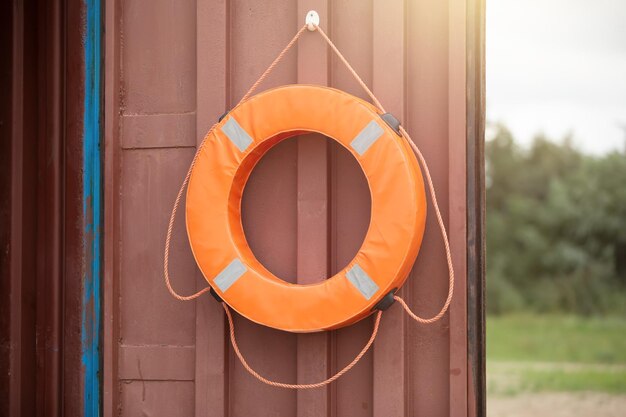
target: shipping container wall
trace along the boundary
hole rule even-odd
[[[232,1],[204,0],[107,0],[105,16],[105,186],[103,407],[105,416],[242,416],[265,415],[296,416],[468,416],[468,342],[466,265],[467,259],[466,73],[467,0]],[[221,306],[208,294],[193,302],[174,301],[164,286],[162,268],[165,233],[172,204],[198,144],[221,115],[235,105],[301,26],[307,10],[319,11],[322,26],[387,109],[400,119],[422,150],[429,164],[449,235],[456,272],[456,294],[449,314],[434,325],[419,325],[408,318],[397,303],[384,313],[376,344],[353,370],[325,389],[295,391],[265,386],[249,375],[235,357],[227,337],[228,329]],[[265,156],[252,174],[243,199],[243,221],[248,241],[263,264],[286,281],[304,284],[326,279],[347,264],[358,250],[368,225],[370,200],[365,179],[352,155],[320,135],[305,135],[283,142]],[[346,366],[366,342],[374,325],[372,317],[339,331],[297,335],[262,327],[238,316],[234,319],[240,346],[252,366],[263,375],[282,382],[318,382]],[[317,33],[307,32],[260,89],[286,84],[307,83],[332,86],[366,99],[364,93]],[[448,292],[445,254],[431,203],[421,253],[401,294],[419,315],[430,316],[438,312]],[[186,295],[206,285],[191,256],[182,215],[176,222],[171,254],[171,270],[175,288]]]

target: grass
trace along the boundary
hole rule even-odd
[[[626,319],[614,318],[585,318],[573,316],[557,316],[511,315],[512,316],[492,317],[487,318],[487,356],[489,360],[506,361],[555,362],[580,363],[626,364]]]
[[[591,391],[618,394],[626,394],[626,320],[615,318],[586,318],[567,316],[512,315],[499,317],[488,317],[487,325],[488,392],[492,394],[514,395],[520,392],[541,392],[548,391],[571,392]]]
[[[576,370],[554,369],[549,371],[545,370],[523,370],[521,375],[522,383],[521,390],[535,392],[551,391],[572,392],[590,391],[617,394],[626,393],[626,371],[623,369],[618,370],[604,369],[582,369]]]

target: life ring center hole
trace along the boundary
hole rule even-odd
[[[256,258],[263,266],[277,277],[287,282],[297,284],[315,284],[331,277],[346,267],[355,257],[362,245],[370,223],[371,197],[366,177],[355,157],[338,142],[318,133],[307,133],[283,140],[268,150],[254,167],[244,188],[241,205],[242,225],[247,242]]]

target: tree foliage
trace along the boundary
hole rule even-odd
[[[556,144],[539,135],[529,149],[520,148],[506,128],[497,125],[495,137],[486,144],[487,210],[487,309],[494,314],[526,309],[538,312],[570,312],[587,315],[596,314],[624,314],[626,310],[626,280],[619,266],[624,262],[626,242],[626,154],[616,152],[599,157],[585,154],[576,149],[568,139]]]

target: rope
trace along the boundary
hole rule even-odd
[[[434,186],[427,163],[421,152],[404,127],[400,126],[401,135],[409,144],[418,158],[423,168],[445,249],[449,275],[449,286],[448,295],[442,308],[438,314],[428,319],[417,316],[402,298],[396,295],[394,299],[400,303],[410,317],[420,323],[428,324],[436,321],[443,317],[449,308],[454,293],[454,272],[449,242],[444,223],[437,200]],[[236,340],[234,322],[229,308],[226,303],[221,302],[228,320],[230,332],[230,340],[235,353],[243,366],[250,374],[260,381],[271,386],[290,389],[308,389],[319,388],[331,383],[353,368],[369,349],[373,343],[378,333],[382,311],[377,312],[372,333],[369,340],[357,356],[341,370],[326,380],[317,383],[303,384],[289,384],[272,381],[262,376],[250,367],[240,350]],[[187,185],[198,156],[206,141],[216,125],[213,125],[197,149],[174,203],[168,226],[165,245],[164,262],[164,275],[167,288],[174,298],[184,301],[195,299],[210,290],[210,285],[189,296],[181,296],[172,288],[169,275],[169,250],[173,225],[178,207],[184,190]],[[315,29],[322,37],[347,68],[351,74],[366,92],[381,112],[386,113],[383,106],[322,29],[316,25]],[[291,40],[241,99],[238,104],[248,99],[297,41],[308,26],[304,25]]]
[[[407,141],[417,156],[424,169],[424,173],[426,178],[431,198],[435,211],[437,220],[440,230],[445,249],[449,276],[448,294],[445,302],[439,313],[431,318],[427,319],[422,318],[413,313],[404,300],[398,296],[394,295],[394,299],[399,302],[411,318],[420,323],[427,324],[432,323],[440,319],[448,310],[451,303],[454,291],[454,271],[449,241],[438,203],[435,190],[428,166],[424,157],[419,149],[407,132],[401,125],[400,130],[403,136]]]
[[[222,302],[223,307],[228,319],[230,331],[230,338],[234,351],[244,368],[253,376],[260,381],[268,385],[281,388],[294,389],[308,389],[319,388],[329,384],[339,378],[353,368],[365,354],[369,349],[373,343],[378,333],[380,321],[382,315],[382,311],[378,311],[375,318],[373,330],[369,340],[356,357],[347,365],[337,373],[325,380],[317,383],[303,384],[289,384],[272,381],[262,376],[253,369],[249,365],[239,349],[235,336],[235,329],[233,319],[229,308],[226,303]]]
[[[379,108],[382,113],[386,112],[384,108],[381,103],[361,78],[334,44],[326,34],[321,27],[315,25],[316,30],[323,38],[343,63],[355,79],[366,92],[372,100],[375,105]]]
[[[210,290],[210,285],[193,294],[188,296],[182,296],[175,291],[171,285],[169,273],[169,251],[173,226],[176,215],[183,192],[190,178],[193,168],[202,149],[210,134],[217,124],[214,124],[205,137],[198,148],[195,154],[175,200],[170,217],[165,241],[164,262],[164,277],[166,286],[171,295],[175,298],[182,301],[188,301],[196,298]]]
[[[434,186],[427,163],[421,152],[404,127],[400,126],[400,131],[403,137],[409,144],[418,158],[423,168],[432,200],[445,249],[449,275],[449,286],[448,295],[442,308],[438,314],[431,318],[427,319],[422,318],[413,313],[406,303],[401,297],[394,295],[394,299],[399,302],[411,318],[418,322],[426,324],[435,322],[444,316],[450,305],[453,296],[454,288],[454,272],[449,242],[440,210],[437,200]],[[346,59],[322,29],[318,26],[316,26],[317,31],[324,39],[335,53],[345,65],[351,74],[368,94],[374,103],[383,114],[385,110],[380,102],[359,76]]]
[[[301,28],[270,65],[259,78],[250,88],[242,98],[239,102],[240,103],[248,99],[253,93],[256,89],[265,79],[274,68],[282,59],[291,47],[295,44],[307,27],[306,23],[305,25],[301,27]]]
[[[194,299],[209,291],[211,287],[208,286],[197,292],[188,296],[183,296],[177,293],[171,285],[169,273],[169,251],[173,226],[182,195],[187,185],[198,156],[202,149],[207,139],[217,124],[216,122],[210,129],[198,148],[195,154],[185,177],[181,185],[174,203],[169,221],[165,243],[164,260],[164,275],[166,286],[171,295],[175,298],[182,301],[189,301]],[[237,104],[238,105],[248,99],[262,82],[282,59],[288,51],[297,41],[307,27],[306,23],[296,34],[254,84],[250,88]]]

